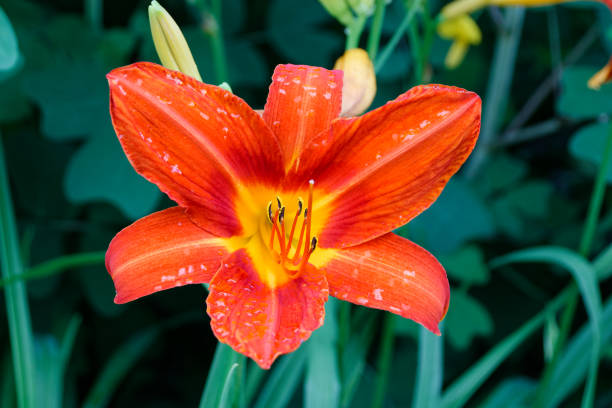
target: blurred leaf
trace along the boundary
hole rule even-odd
[[[380,70],[376,75],[378,81],[390,81],[409,77],[411,64],[411,55],[410,50],[406,47],[398,46],[394,51]]]
[[[0,124],[16,121],[22,119],[31,113],[31,109],[28,99],[25,94],[22,93],[22,87],[21,82],[24,74],[20,73],[4,82],[0,82]]]
[[[608,135],[610,131],[610,123],[597,123],[583,127],[572,136],[569,146],[569,150],[573,157],[589,162],[594,165],[594,173],[603,160],[602,153],[605,149],[606,141]],[[612,166],[608,166],[607,179],[608,183],[612,183]]]
[[[359,326],[359,330],[351,335],[346,346],[342,352],[341,367],[342,379],[340,407],[345,408],[353,406],[352,402],[358,385],[359,385],[366,367],[366,359],[367,353],[374,336],[375,314],[369,313],[364,324]]]
[[[160,194],[156,186],[150,183],[136,173],[125,156],[110,124],[110,118],[106,122],[72,158],[66,171],[64,182],[64,190],[67,198],[74,203],[81,204],[98,200],[105,200],[117,206],[130,219],[136,219],[152,212],[158,201]]]
[[[445,331],[448,335],[446,337],[455,348],[464,349],[468,347],[475,336],[489,336],[493,331],[493,322],[487,310],[482,306],[480,302],[461,290],[454,290],[451,296],[451,303],[445,321]]]
[[[474,245],[467,245],[449,255],[441,257],[441,262],[445,268],[449,276],[466,284],[475,284],[480,285],[489,282],[489,271],[484,259],[484,255],[481,249]]]
[[[564,69],[561,82],[562,90],[561,97],[557,99],[557,111],[568,118],[577,119],[592,118],[602,113],[608,113],[612,112],[612,84],[605,84],[597,91],[589,89],[586,84],[589,78],[598,71],[601,67],[593,66],[571,66]]]
[[[421,326],[419,333],[418,360],[414,399],[412,406],[415,408],[435,408],[439,406],[440,395],[443,378],[443,341],[441,337],[434,334]]]
[[[559,337],[559,328],[556,319],[555,315],[551,315],[547,317],[546,323],[544,327],[544,341],[543,339],[544,358],[547,363],[551,361],[554,355],[554,349]]]
[[[160,329],[156,327],[145,330],[141,330],[131,337],[117,349],[107,360],[105,365],[99,374],[94,384],[88,394],[82,408],[101,408],[106,407],[112,398],[115,391],[123,379],[133,368],[138,361],[149,349],[160,333]]]
[[[16,36],[10,21],[1,6],[0,9],[0,79],[12,71],[19,65],[20,55]]]
[[[340,385],[338,369],[338,359],[336,343],[338,330],[336,316],[338,303],[337,299],[330,299],[326,304],[325,321],[323,326],[315,331],[305,345],[308,353],[304,385],[304,408],[334,408],[338,406],[340,397]]]
[[[305,64],[324,67],[331,67],[333,63],[343,52],[344,36],[339,32],[333,32],[323,27],[333,19],[317,1],[290,2],[283,0],[272,0],[268,15],[268,32],[271,43],[287,60],[287,62],[294,64]]]
[[[117,316],[127,310],[113,301],[116,293],[113,283],[101,262],[99,266],[82,267],[75,271],[77,278],[81,285],[82,292],[88,302],[98,315],[103,316],[108,318]]]
[[[529,168],[525,162],[507,154],[498,154],[493,156],[484,164],[483,169],[479,174],[478,182],[473,187],[483,195],[494,194],[506,190],[525,177]]]
[[[203,408],[213,407],[222,408],[233,406],[234,399],[228,400],[230,391],[234,393],[241,391],[232,386],[234,367],[238,364],[246,364],[245,357],[235,351],[227,345],[222,343],[217,343],[212,363],[207,375],[205,387],[198,407]],[[222,405],[222,399],[230,404]]]
[[[485,238],[493,236],[494,232],[493,217],[482,200],[465,181],[455,176],[447,185],[438,199],[431,207],[397,232],[404,237],[408,233],[411,238],[420,243],[434,253],[446,253],[456,250],[464,243],[470,240]]]
[[[489,395],[479,408],[520,408],[529,406],[529,398],[533,393],[536,388],[537,384],[534,380],[528,378],[518,377],[512,378],[504,379]]]
[[[521,214],[528,217],[539,218],[545,217],[548,213],[550,199],[553,191],[552,186],[547,181],[539,180],[531,180],[510,191],[506,196],[506,200],[508,200],[511,206]]]
[[[258,398],[254,408],[280,408],[288,406],[290,400],[300,383],[308,354],[305,347],[302,347],[297,350],[289,354],[284,356],[272,366],[272,371],[264,385]]]

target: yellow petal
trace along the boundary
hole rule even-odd
[[[454,41],[448,51],[445,60],[445,66],[449,69],[454,69],[461,64],[469,48],[469,44],[465,42],[461,41]]]
[[[202,80],[188,45],[179,27],[170,15],[157,1],[153,0],[148,9],[150,25],[154,44],[162,65],[166,68],[179,71],[200,81]]]
[[[456,41],[460,41],[472,45],[476,45],[480,43],[482,37],[480,29],[474,20],[468,14],[462,14],[460,15],[446,19],[440,22],[437,27],[437,31],[440,37]]]
[[[355,48],[346,51],[336,62],[334,68],[344,71],[341,116],[356,116],[362,113],[371,105],[376,93],[376,78],[373,64],[369,57],[367,52],[363,49]]]
[[[605,66],[591,77],[588,81],[587,84],[588,87],[595,90],[599,90],[601,86],[605,83],[609,82],[612,78],[612,57]]]

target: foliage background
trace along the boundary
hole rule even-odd
[[[435,36],[425,68],[424,80],[463,87],[483,95],[490,132],[477,146],[484,158],[482,165],[471,164],[451,181],[436,204],[397,233],[415,240],[436,255],[446,267],[451,281],[451,304],[441,339],[430,338],[412,322],[376,311],[331,302],[325,327],[291,356],[280,358],[269,375],[219,347],[218,366],[237,360],[240,365],[227,377],[227,365],[209,372],[217,345],[204,310],[205,289],[199,285],[163,292],[121,307],[113,304],[114,290],[103,264],[103,252],[116,232],[138,218],[172,204],[130,168],[110,125],[106,71],[137,60],[157,61],[148,28],[147,1],[91,0],[1,0],[0,5],[12,24],[19,45],[19,61],[11,70],[0,73],[0,129],[20,239],[19,250],[28,278],[27,290],[35,341],[37,406],[97,406],[132,407],[197,406],[206,381],[228,405],[263,406],[451,406],[465,403],[447,392],[459,389],[469,393],[468,406],[516,406],[534,404],[535,395],[545,395],[545,406],[575,406],[580,403],[592,346],[578,337],[589,335],[588,315],[581,300],[569,331],[568,348],[553,351],[560,330],[558,313],[550,313],[551,301],[566,285],[593,271],[575,266],[571,275],[557,265],[564,262],[558,248],[578,249],[596,174],[603,156],[612,108],[612,85],[597,92],[588,89],[585,81],[605,63],[612,52],[612,21],[609,10],[599,3],[577,3],[525,11],[513,32],[504,25],[520,10],[486,9],[478,15],[484,42],[470,50],[464,63],[454,71],[445,70],[443,60],[450,43]],[[271,72],[278,62],[331,67],[345,47],[344,27],[329,16],[317,1],[229,0],[222,2],[221,26],[226,49],[229,81],[235,93],[258,109],[264,105]],[[209,18],[202,1],[167,0],[162,3],[183,29],[205,82],[221,83],[212,58]],[[378,92],[373,108],[416,85],[414,48],[405,34],[378,75]],[[598,288],[603,304],[596,406],[612,406],[611,283],[602,279]],[[8,314],[0,313],[0,407],[16,406]],[[587,259],[603,253],[597,270],[606,277],[611,274],[612,203],[607,195]],[[496,266],[491,260],[521,248],[555,245],[552,262]],[[495,363],[484,359],[539,312],[542,317],[535,329]],[[387,43],[406,15],[405,3],[395,0],[387,6],[380,47]],[[499,69],[492,62],[502,38],[518,40],[517,54]],[[523,110],[544,85],[549,90],[528,116]],[[485,361],[476,384],[459,381]],[[543,374],[557,353],[559,362],[547,384]],[[442,4],[432,0],[426,8],[437,13]],[[416,390],[429,384],[433,392],[416,395]],[[72,264],[67,255],[86,254]],[[437,378],[442,384],[442,401],[439,397]],[[502,90],[493,103],[494,87]],[[612,184],[612,166],[605,179]],[[59,265],[44,263],[59,258]]]

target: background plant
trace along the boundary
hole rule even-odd
[[[114,234],[131,221],[170,203],[133,171],[125,159],[110,125],[105,72],[135,60],[158,61],[150,36],[146,1],[59,0],[54,2],[2,0],[0,15],[0,252],[5,313],[1,313],[0,340],[4,352],[0,386],[0,407],[79,406],[220,406],[397,407],[610,405],[612,314],[609,277],[612,273],[612,204],[605,192],[612,181],[610,115],[612,111],[612,85],[591,92],[585,83],[612,55],[611,12],[600,3],[574,3],[538,9],[489,7],[474,15],[482,32],[482,44],[471,48],[459,68],[447,71],[443,63],[451,42],[437,37],[438,12],[444,4],[433,1],[350,1],[336,20],[316,1],[177,0],[164,2],[185,33],[202,77],[209,83],[229,82],[234,92],[255,107],[263,107],[273,65],[286,62],[331,67],[347,46],[366,48],[376,67],[378,87],[374,108],[416,84],[433,82],[464,87],[484,96],[483,127],[475,155],[430,209],[398,232],[431,250],[446,266],[451,282],[451,304],[441,339],[422,330],[409,320],[355,306],[329,302],[325,326],[295,353],[282,358],[266,373],[213,339],[204,310],[204,288],[196,286],[157,295],[127,306],[113,305],[114,290],[103,265],[103,252]]]

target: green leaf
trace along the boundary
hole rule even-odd
[[[610,123],[597,123],[583,127],[572,136],[569,146],[569,150],[572,156],[580,160],[586,161],[594,165],[593,170],[595,171],[601,164],[603,160],[602,153],[605,149],[607,137],[610,131]],[[608,183],[612,183],[612,166],[609,166],[606,177]]]
[[[601,331],[600,323],[601,309],[601,299],[597,279],[597,274],[593,267],[581,256],[565,248],[557,247],[541,247],[523,250],[501,257],[493,261],[492,265],[499,266],[510,263],[521,262],[542,262],[551,263],[562,267],[570,272],[574,278],[581,293],[590,320],[591,328],[593,332],[591,350],[591,364],[583,401],[588,406],[590,400],[592,404],[599,360]]]
[[[399,234],[405,236],[409,232],[410,237],[435,253],[447,253],[455,250],[469,240],[491,237],[494,233],[494,227],[492,215],[483,201],[464,180],[454,177],[448,184],[438,199],[429,209],[405,226],[398,230]]]
[[[10,21],[1,6],[0,8],[0,78],[9,72],[15,69],[19,63],[20,57],[17,40],[16,36]]]
[[[335,33],[325,28],[330,19],[325,10],[318,2],[312,1],[290,2],[283,0],[275,0],[271,2],[267,17],[268,25],[268,33],[271,44],[289,61],[295,64],[305,64],[317,66],[330,66],[343,53],[344,37],[340,32]]]
[[[446,338],[450,341],[453,346],[459,349],[464,349],[468,347],[475,336],[489,336],[493,331],[493,322],[487,310],[475,299],[463,291],[459,290],[455,290],[452,294],[451,299],[452,304],[444,321],[447,335]]]
[[[440,394],[443,378],[443,339],[422,327],[419,330],[419,340],[418,357],[417,374],[415,388],[415,392],[412,406],[416,408],[435,408],[439,406],[440,400]]]
[[[528,378],[516,377],[503,380],[489,395],[479,408],[520,408],[529,406],[529,400],[537,386],[537,382]]]
[[[102,408],[107,406],[111,399],[115,391],[121,382],[133,368],[140,359],[149,349],[160,333],[160,329],[156,327],[149,329],[140,331],[131,337],[117,349],[107,360],[102,370],[99,374],[85,400],[82,408]]]
[[[323,326],[315,331],[305,346],[308,354],[304,385],[304,408],[333,408],[338,406],[340,397],[340,383],[338,369],[338,358],[336,344],[338,327],[337,326],[336,315],[338,303],[337,299],[330,299],[326,304],[325,322]]]
[[[236,390],[232,390],[233,386],[233,379],[236,365],[246,364],[245,357],[235,351],[227,345],[222,343],[218,343],[215,352],[211,366],[208,373],[206,383],[200,403],[199,408],[205,408],[212,407],[225,408],[233,405],[234,400],[229,397],[230,391],[236,392]],[[221,404],[223,400],[230,403],[225,405]]]
[[[478,183],[475,184],[474,188],[483,195],[488,195],[498,193],[507,190],[525,177],[528,171],[528,165],[523,161],[507,154],[495,154],[483,166],[483,171],[479,174]]]
[[[444,266],[449,276],[466,284],[474,284],[481,285],[489,282],[489,271],[484,259],[484,255],[481,249],[474,245],[467,245],[449,255],[440,257],[441,262]]]
[[[304,346],[297,350],[281,358],[273,367],[271,373],[263,387],[261,392],[253,408],[281,408],[286,407],[298,386],[302,377],[308,353]]]
[[[148,182],[134,171],[121,148],[110,125],[111,120],[107,119],[107,123],[94,134],[91,138],[72,158],[66,171],[64,182],[64,188],[66,196],[72,203],[81,204],[99,200],[107,201],[115,205],[130,219],[136,219],[152,212],[158,201],[160,194],[156,186]]]
[[[612,84],[605,84],[597,91],[589,89],[586,84],[589,78],[598,71],[601,67],[595,66],[572,66],[564,68],[561,82],[562,90],[561,97],[557,99],[557,110],[560,114],[573,119],[579,119],[592,118],[602,113],[608,113],[612,112]]]

